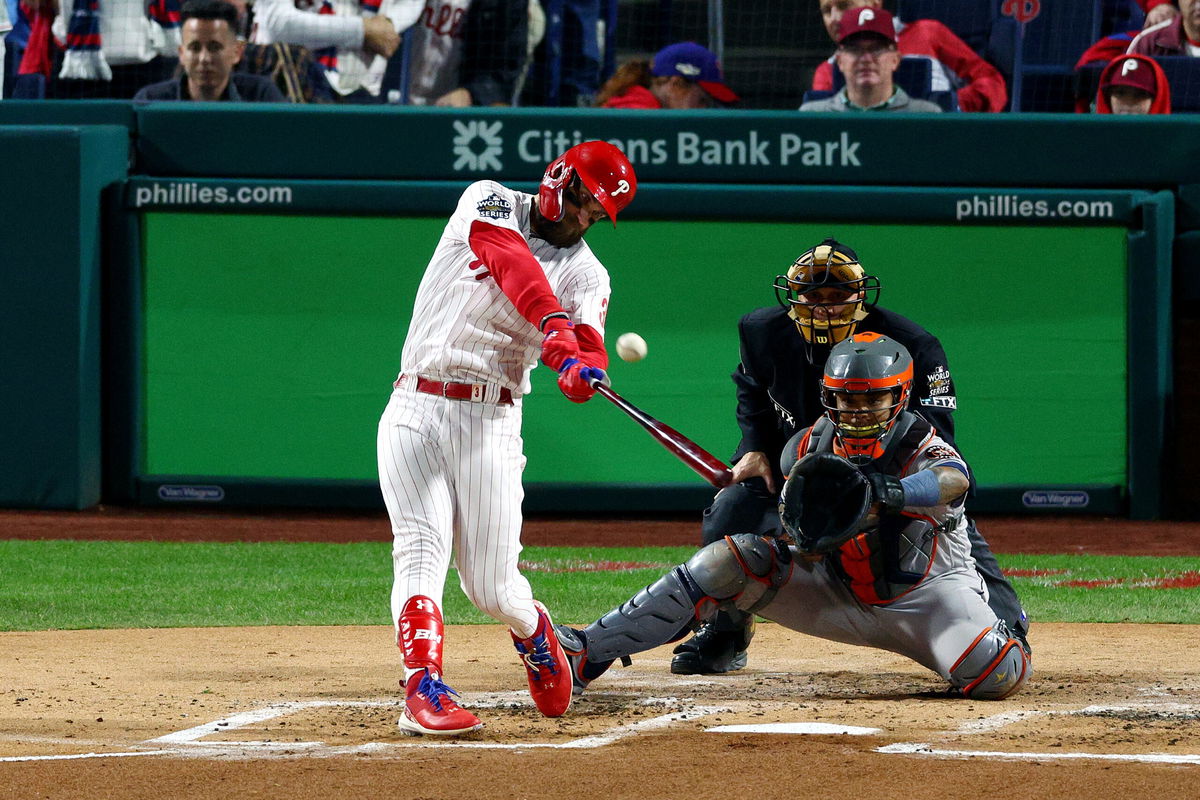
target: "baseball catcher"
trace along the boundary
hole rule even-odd
[[[756,613],[796,631],[832,640],[896,651],[940,674],[965,698],[1001,700],[1019,689],[1032,670],[1027,652],[987,604],[986,593],[969,552],[964,502],[969,485],[967,464],[927,421],[905,409],[913,378],[913,361],[906,348],[888,337],[864,332],[833,346],[820,385],[825,414],[810,428],[800,431],[786,446],[780,470],[787,476],[778,509],[785,537],[739,533],[709,545],[626,602],[581,630],[555,626],[571,665],[576,693],[605,672],[614,660],[673,641],[722,610]]]
[[[913,360],[913,381],[906,400],[908,409],[930,423],[947,445],[954,448],[955,387],[941,342],[917,323],[878,305],[880,280],[869,274],[852,248],[828,238],[800,255],[773,283],[778,306],[756,309],[739,320],[740,361],[732,376],[737,395],[737,420],[742,437],[732,457],[732,484],[718,492],[702,517],[702,547],[739,533],[781,534],[778,506],[786,472],[780,472],[781,457],[789,440],[824,411],[818,387],[832,348],[857,333],[872,331],[903,345]],[[725,609],[700,626],[694,636],[676,646],[670,670],[678,674],[719,674],[743,668],[747,662],[747,649],[753,632],[752,615]],[[967,533],[976,569],[987,586],[988,604],[1023,642],[1028,627],[1018,598],[971,519],[967,518]]]

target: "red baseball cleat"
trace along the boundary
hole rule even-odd
[[[451,697],[458,694],[427,669],[420,673],[419,683],[415,674],[409,679],[404,713],[398,721],[398,727],[407,734],[453,736],[468,733],[479,729],[483,724],[475,715],[459,706]]]
[[[556,635],[548,612],[542,604],[535,601],[539,619],[537,628],[531,637],[523,640],[510,630],[516,648],[526,668],[531,696],[540,712],[547,717],[559,717],[569,709],[572,697],[572,678],[566,655]]]

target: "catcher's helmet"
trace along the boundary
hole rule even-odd
[[[587,141],[571,148],[547,167],[539,189],[538,200],[539,210],[544,217],[555,222],[561,220],[564,212],[562,199],[564,191],[569,190],[574,179],[578,179],[597,199],[615,226],[618,212],[628,206],[636,193],[637,182],[633,167],[620,149],[605,141]]]
[[[826,414],[835,425],[837,439],[849,460],[860,465],[870,462],[883,454],[900,415],[907,405],[913,379],[913,360],[905,347],[893,339],[874,333],[867,332],[854,335],[834,346],[825,365],[821,395]],[[879,392],[889,392],[886,405],[872,405],[869,411],[864,401],[868,398],[879,398]],[[838,397],[844,398],[844,407],[839,408]],[[886,419],[880,420],[879,413],[887,411]]]
[[[777,275],[773,284],[779,303],[786,308],[806,342],[811,344],[834,345],[852,335],[857,325],[877,302],[880,284],[877,278],[866,274],[854,251],[832,238],[828,238],[798,257],[785,275]]]

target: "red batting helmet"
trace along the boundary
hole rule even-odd
[[[587,141],[571,148],[548,166],[539,188],[538,202],[540,213],[553,222],[563,218],[562,194],[576,175],[600,203],[615,226],[617,214],[631,203],[637,189],[637,182],[633,167],[620,149],[604,141]]]

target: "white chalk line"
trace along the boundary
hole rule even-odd
[[[1134,712],[1156,712],[1163,715],[1172,713],[1184,716],[1200,715],[1200,705],[1170,702],[1166,703],[1142,702],[1117,705],[1092,705],[1081,708],[1065,709],[1021,710],[1005,712],[976,720],[970,720],[961,724],[953,734],[965,735],[992,732],[1012,724],[1039,717],[1058,716],[1094,716],[1109,713]]]
[[[899,743],[876,748],[875,752],[887,754],[909,754],[956,758],[970,758],[974,757],[1001,760],[1017,761],[1032,760],[1093,760],[1180,764],[1200,764],[1200,755],[1183,754],[1177,755],[1151,753],[1147,754],[1117,754],[1072,752],[1060,753],[1030,752],[978,751],[935,748],[928,744],[920,743]]]
[[[15,762],[61,760],[74,760],[83,759],[140,756],[174,754],[176,751],[166,750],[148,750],[144,751],[99,753],[95,752],[75,754],[41,755],[0,757],[0,762]]]
[[[678,722],[693,720],[710,714],[728,711],[727,707],[695,706],[634,723],[615,727],[601,733],[561,742],[525,742],[519,743],[479,742],[462,739],[440,739],[433,737],[414,737],[413,741],[393,742],[373,742],[356,745],[332,745],[319,741],[288,742],[248,741],[226,742],[204,741],[204,737],[227,732],[307,709],[325,707],[378,707],[399,708],[395,700],[389,701],[299,701],[276,704],[228,716],[218,720],[148,740],[148,745],[178,745],[177,754],[211,757],[230,756],[278,757],[300,755],[314,757],[384,752],[395,749],[441,747],[513,750],[540,749],[585,749],[602,747],[635,734],[664,728]],[[515,692],[485,695],[471,700],[472,707],[480,708],[516,705],[526,694]],[[650,706],[678,706],[682,702],[677,698],[645,698],[638,704]]]
[[[873,735],[881,733],[881,729],[876,728],[815,722],[788,722],[784,723],[768,723],[725,725],[707,728],[706,733],[755,733],[801,735]]]
[[[1000,760],[1099,760],[1150,763],[1200,764],[1200,755],[1151,753],[1141,754],[1123,754],[1072,752],[1052,753],[962,750],[934,747],[927,743],[896,743],[876,748],[875,752],[890,754],[910,754],[951,758],[990,758]],[[973,735],[997,731],[1009,725],[1036,718],[1055,716],[1094,716],[1110,713],[1133,712],[1149,712],[1161,714],[1197,715],[1200,711],[1200,705],[1174,702],[1137,702],[1118,705],[1093,705],[1071,709],[1022,710],[1004,712],[985,718],[963,722],[951,735]]]

